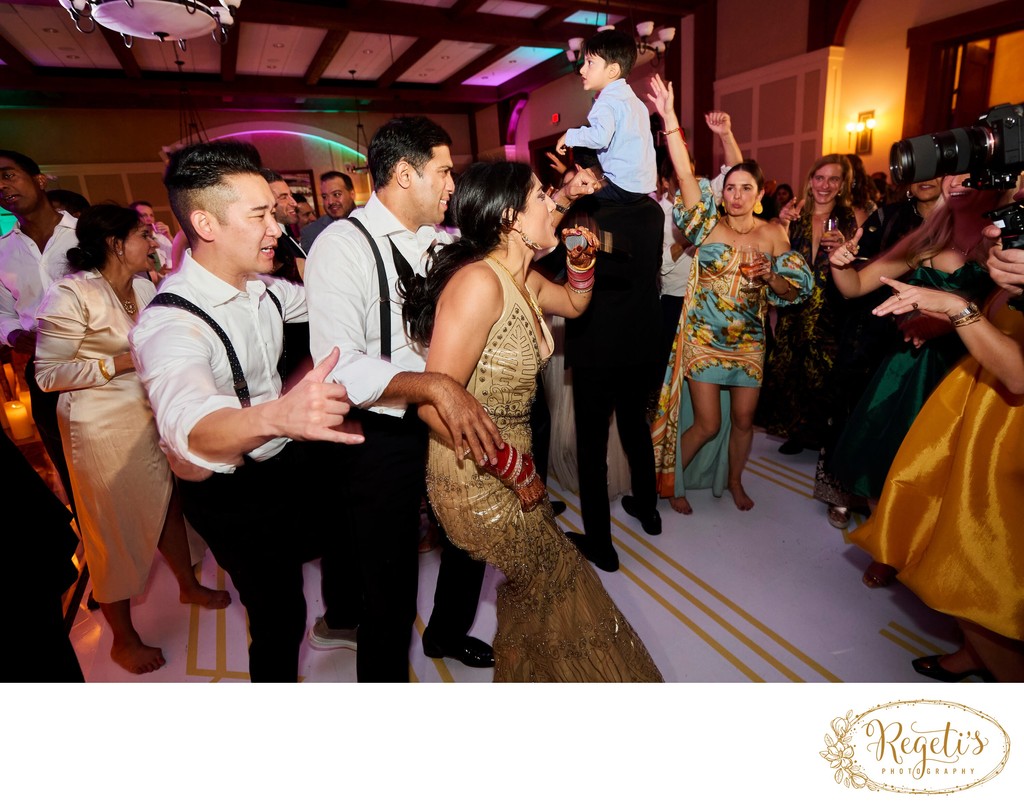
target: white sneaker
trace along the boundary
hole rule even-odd
[[[357,649],[357,632],[356,628],[346,629],[330,629],[322,616],[320,616],[309,630],[308,641],[311,647],[318,650],[348,649],[353,651]]]

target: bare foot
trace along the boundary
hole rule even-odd
[[[669,499],[671,508],[676,512],[687,515],[692,514],[693,510],[685,496],[681,497],[670,497]]]
[[[210,609],[223,609],[230,605],[232,600],[228,591],[211,589],[198,584],[193,587],[180,590],[179,597],[180,602],[186,604],[195,604]]]
[[[755,504],[753,500],[749,497],[741,483],[728,484],[728,489],[732,495],[736,506],[741,511],[747,511],[752,509]]]
[[[145,645],[139,639],[126,642],[115,641],[112,647],[110,655],[113,661],[126,670],[134,674],[143,674],[155,671],[164,665],[165,661],[160,648]]]

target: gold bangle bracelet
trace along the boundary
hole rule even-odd
[[[112,380],[114,375],[108,372],[106,368],[104,359],[100,359],[96,362],[98,362],[99,369],[104,378],[108,381]]]
[[[669,130],[661,132],[662,136],[666,137],[669,135],[674,134],[681,131],[681,127],[676,127],[676,128]]]
[[[951,324],[956,328],[975,322],[983,316],[976,304],[972,302],[967,305],[964,309],[949,317]]]

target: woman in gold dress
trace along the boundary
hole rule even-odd
[[[897,569],[899,579],[929,606],[956,618],[963,632],[964,645],[952,654],[925,657],[912,661],[917,673],[944,682],[954,682],[974,674],[1005,681],[1024,681],[1024,468],[1024,314],[1009,307],[1009,292],[997,291],[983,311],[956,294],[882,278],[896,293],[874,311],[880,316],[919,311],[947,316],[970,354],[962,359],[935,389],[916,418],[892,464],[877,509],[868,522],[849,537],[876,559]]]
[[[557,244],[551,214],[554,206],[527,165],[511,162],[475,163],[459,179],[452,212],[462,238],[439,249],[425,277],[406,290],[405,318],[411,337],[430,347],[426,370],[445,373],[465,384],[492,416],[505,443],[497,459],[487,459],[478,467],[471,458],[456,456],[439,415],[431,406],[421,406],[419,414],[431,428],[427,481],[430,501],[453,543],[500,569],[507,579],[498,591],[496,636],[494,640],[495,681],[661,681],[661,675],[640,639],[604,590],[596,574],[556,524],[542,483],[533,470],[529,417],[538,374],[553,350],[542,311],[570,318],[580,315],[589,303],[594,267],[594,237],[587,232],[588,245],[571,250],[567,285],[554,284],[529,268],[536,252]]]
[[[111,659],[133,674],[147,674],[165,663],[161,648],[143,643],[131,620],[131,598],[144,593],[156,550],[161,550],[179,583],[180,601],[218,609],[230,604],[229,593],[201,587],[192,568],[184,520],[145,391],[135,371],[127,340],[137,315],[155,295],[155,287],[142,273],[151,268],[149,255],[157,244],[135,210],[100,204],[84,211],[75,230],[80,245],[68,251],[68,264],[77,271],[55,281],[46,294],[37,313],[36,379],[43,390],[59,391],[58,418],[95,597],[113,633]]]

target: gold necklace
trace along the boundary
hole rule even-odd
[[[127,314],[134,317],[138,311],[137,306],[134,302],[128,299],[124,299],[120,301],[122,306]]]
[[[756,227],[756,223],[752,224],[750,228],[744,231],[742,231],[734,227],[729,220],[728,215],[725,220],[725,224],[731,230],[732,230],[739,235],[746,235],[752,232]]]
[[[523,296],[525,298],[539,320],[543,320],[543,311],[529,290],[524,285],[520,286],[511,272],[506,266],[493,256],[488,256],[499,268],[503,270]]]

